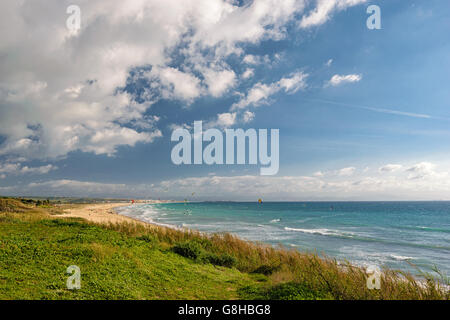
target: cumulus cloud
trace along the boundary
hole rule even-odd
[[[51,171],[58,169],[57,167],[51,164],[46,165],[37,167],[22,166],[22,164],[20,163],[3,163],[5,164],[0,164],[0,173],[4,178],[8,175],[14,175],[37,174],[46,174],[50,172]]]
[[[356,170],[356,168],[354,167],[345,167],[347,168],[343,168],[339,170],[338,171],[338,175],[341,176],[350,176],[354,174]]]
[[[184,0],[181,6],[179,0],[131,0],[126,2],[119,0],[80,0],[76,3],[82,9],[81,29],[75,33],[66,28],[68,2],[57,0],[40,1],[24,0],[20,1],[1,1],[0,6],[0,29],[9,31],[0,34],[0,155],[14,155],[40,159],[63,157],[74,150],[113,155],[120,145],[134,146],[138,143],[149,143],[162,136],[155,121],[145,124],[150,106],[161,98],[180,100],[188,104],[199,97],[206,95],[221,97],[237,84],[236,72],[226,62],[231,55],[242,57],[243,64],[254,65],[266,62],[269,57],[252,56],[244,51],[247,46],[266,40],[279,40],[286,37],[287,24],[298,22],[305,9],[306,0],[257,0],[240,5],[234,0]],[[257,84],[239,106],[262,103],[271,95],[281,90],[291,94],[302,87],[303,74],[299,73],[274,85]],[[331,8],[324,8],[324,1],[317,1],[317,7],[302,20],[302,27],[324,23],[334,10],[340,10],[361,2],[356,0],[336,0]],[[140,99],[124,88],[129,84],[131,69],[144,67],[148,70],[141,76],[149,81]],[[250,78],[252,72],[248,71],[243,78]]]
[[[439,173],[435,172],[436,165],[432,163],[428,162],[422,162],[417,164],[416,164],[408,168],[408,169],[405,171],[410,173],[408,176],[409,179],[419,179],[424,178],[428,176],[437,176],[438,174]]]
[[[368,0],[316,0],[317,4],[315,8],[310,11],[308,15],[303,16],[299,24],[300,28],[307,28],[319,25],[324,23],[330,19],[333,12],[336,11],[340,11],[352,6],[366,2]]]
[[[379,168],[379,172],[394,172],[400,170],[403,166],[400,164],[388,164]]]
[[[292,94],[306,87],[306,79],[308,76],[308,74],[301,72],[296,72],[286,77],[285,77],[276,82],[268,84],[259,83],[255,84],[241,100],[236,103],[232,105],[231,110],[242,109],[250,106],[254,106],[256,107],[268,103],[268,99],[273,95],[281,91],[283,91],[288,94]]]
[[[248,64],[250,64],[255,65],[259,63],[259,60],[257,56],[251,55],[245,55],[243,59],[243,63]]]
[[[30,173],[45,174],[49,173],[50,171],[55,170],[58,168],[50,164],[48,165],[37,167],[31,167],[25,166],[21,168],[20,172],[24,174]]]
[[[233,126],[239,123],[245,124],[251,122],[255,116],[254,112],[246,111],[242,113],[234,112],[219,113],[214,120],[209,121],[204,125],[205,129],[210,128],[228,128]]]
[[[154,82],[158,81],[160,85],[159,89],[165,99],[176,99],[189,101],[199,97],[202,93],[202,88],[200,84],[201,83],[200,79],[193,75],[168,66],[167,68],[153,68],[151,72],[148,73],[148,77]]]
[[[272,55],[265,54],[267,55],[256,55],[248,54],[243,57],[242,62],[244,64],[253,67],[264,64],[266,68],[267,67],[271,67],[277,63],[277,62],[281,61],[284,55],[281,53],[276,53]]]
[[[250,122],[254,119],[255,115],[256,114],[250,111],[245,111],[243,115],[243,122],[246,123]]]
[[[245,72],[242,74],[242,78],[244,79],[248,79],[254,76],[254,69],[248,68],[247,68]]]
[[[315,171],[317,172],[313,173],[313,176],[316,177],[323,177],[324,175],[325,174],[321,171]]]
[[[16,172],[20,170],[21,165],[17,163],[6,163],[4,164],[0,164],[0,173],[4,173],[2,174],[8,173],[12,173]]]
[[[234,71],[225,69],[223,70],[216,70],[208,69],[203,73],[205,78],[205,82],[208,88],[208,92],[214,97],[218,97],[223,95],[226,91],[233,87],[236,83],[236,75]]]
[[[236,122],[236,118],[237,114],[235,113],[222,113],[217,115],[217,119],[207,124],[207,127],[221,127],[225,128],[233,126]]]
[[[338,75],[336,74],[328,81],[327,85],[334,86],[334,87],[338,86],[342,84],[349,83],[358,82],[362,80],[362,76],[357,74],[342,75]]]

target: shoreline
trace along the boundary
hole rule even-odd
[[[102,224],[117,223],[121,223],[125,222],[139,224],[156,227],[168,227],[166,226],[161,226],[155,223],[144,221],[117,213],[115,209],[122,207],[130,206],[130,203],[117,202],[117,203],[86,204],[77,205],[73,208],[64,209],[64,214],[57,216],[60,218],[82,218],[90,222]],[[149,200],[144,203],[148,204],[173,203],[178,201],[162,200]],[[142,204],[140,201],[136,204]]]

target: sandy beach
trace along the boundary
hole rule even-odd
[[[69,217],[78,218],[82,218],[87,220],[91,222],[104,224],[115,223],[129,222],[148,225],[153,225],[153,224],[142,221],[128,217],[118,214],[114,210],[115,208],[127,206],[132,205],[129,203],[119,202],[121,203],[111,203],[89,204],[78,205],[73,208],[69,208],[64,210],[64,214],[59,217],[65,218]],[[148,200],[144,202],[136,202],[139,203],[148,203],[152,204],[172,202],[165,200]]]

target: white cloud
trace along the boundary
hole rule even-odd
[[[258,57],[253,55],[246,55],[243,59],[243,63],[248,64],[250,64],[255,65],[260,63]]]
[[[271,63],[272,62],[269,56],[269,55],[258,56],[249,54],[245,56],[244,57],[242,61],[245,64],[252,65],[257,66],[255,65],[265,64],[267,65]],[[279,60],[280,58],[280,56],[279,55],[275,55],[274,58],[275,60]]]
[[[333,59],[329,59],[325,64],[328,68],[329,67],[332,65],[333,61]]]
[[[254,119],[255,115],[254,112],[246,111],[242,113],[233,112],[229,112],[218,114],[215,119],[208,122],[204,125],[204,129],[211,128],[228,128],[233,126],[239,123],[249,123]]]
[[[275,94],[283,90],[285,93],[292,94],[306,87],[306,79],[309,75],[302,72],[295,72],[287,77],[283,78],[276,82],[269,84],[258,83],[253,86],[248,92],[246,96],[236,103],[232,105],[231,110],[242,109],[251,106],[259,106],[263,104],[267,104],[270,97]]]
[[[192,129],[192,125],[188,124],[176,124],[172,123],[174,124],[169,124],[168,127],[171,131],[173,131],[177,129],[187,129],[188,131]]]
[[[6,163],[4,164],[0,164],[0,173],[14,173],[20,170],[21,165],[17,163]]]
[[[150,133],[138,132],[132,129],[113,125],[100,131],[93,133],[90,139],[90,143],[82,148],[82,150],[98,154],[105,154],[112,155],[116,150],[116,145],[127,145],[134,146],[138,142],[151,142],[155,138],[163,136],[160,130],[156,130]]]
[[[318,171],[312,174],[314,175],[312,176],[317,177],[323,177],[324,175],[325,174],[321,171]]]
[[[358,82],[362,80],[362,76],[357,74],[342,75],[338,75],[336,74],[329,80],[328,85],[334,86],[338,86],[345,83],[349,83]]]
[[[27,173],[34,174],[32,173],[41,174],[46,174],[53,170],[55,170],[58,168],[50,164],[49,165],[37,167],[31,167],[25,166],[21,168],[20,172],[24,174],[29,174]]]
[[[435,176],[439,175],[435,172],[436,165],[432,163],[426,162],[422,162],[417,164],[416,164],[408,168],[408,169],[405,171],[410,173],[408,176],[409,179],[420,179],[424,178],[428,176]]]
[[[37,174],[46,174],[50,172],[51,171],[58,169],[59,168],[51,164],[46,165],[38,167],[35,167],[23,166],[19,163],[3,163],[5,164],[0,164],[0,172],[5,178],[7,174],[8,175],[14,175]]]
[[[356,168],[354,167],[345,167],[347,168],[343,168],[339,170],[338,170],[337,174],[340,176],[350,176],[354,174],[356,170]]]
[[[308,76],[309,75],[302,72],[297,72],[292,74],[288,77],[283,78],[278,82],[278,86],[282,89],[287,93],[291,94],[296,92],[301,89],[303,89],[307,86],[305,81]]]
[[[165,68],[153,68],[151,72],[149,73],[149,77],[154,79],[154,80],[158,79],[162,85],[161,90],[164,98],[169,99],[192,100],[198,97],[202,94],[202,88],[200,84],[200,79],[193,75],[179,70],[171,67]]]
[[[205,82],[208,88],[209,93],[214,97],[218,97],[221,96],[228,90],[236,84],[236,75],[234,71],[230,70],[218,70],[206,69],[203,74],[205,78]]]
[[[253,77],[254,75],[254,69],[248,68],[247,68],[245,72],[242,74],[242,78],[244,79],[248,79]]]
[[[379,172],[394,172],[400,170],[403,166],[400,164],[388,164],[379,168]]]
[[[218,114],[216,120],[207,123],[205,127],[209,128],[214,127],[218,127],[227,128],[233,126],[236,122],[237,114],[235,113],[220,113],[222,114]]]
[[[248,92],[247,95],[238,102],[232,105],[232,110],[242,108],[253,105],[254,106],[258,106],[264,103],[267,103],[267,100],[270,96],[279,91],[278,85],[268,85],[260,83],[256,83]]]
[[[243,115],[243,119],[242,119],[244,123],[246,123],[251,122],[254,118],[255,117],[255,113],[254,113],[250,111],[245,111]]]
[[[428,162],[422,162],[417,164],[416,164],[408,168],[407,171],[421,173],[429,173],[433,172],[433,171],[436,166],[435,164]]]
[[[330,19],[333,12],[336,11],[340,11],[352,6],[354,6],[366,2],[366,0],[316,0],[317,4],[315,8],[310,11],[308,15],[303,16],[299,24],[301,28],[306,28],[319,25],[324,23]]]

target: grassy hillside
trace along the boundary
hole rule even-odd
[[[12,199],[0,199],[0,299],[448,299],[450,295],[439,290],[433,280],[429,279],[428,284],[421,286],[412,279],[406,280],[393,271],[387,271],[382,279],[381,290],[368,290],[366,284],[367,276],[363,270],[308,254],[246,242],[227,234],[206,236],[193,232],[184,232],[135,224],[97,225],[78,219],[67,219],[59,217],[60,209],[49,205],[28,204]],[[72,264],[81,268],[81,290],[68,290],[66,286],[66,268]]]

